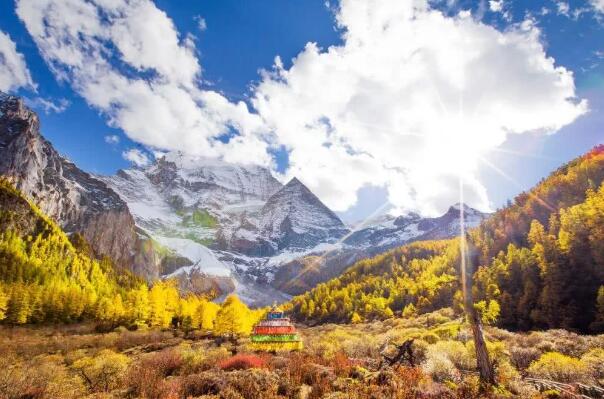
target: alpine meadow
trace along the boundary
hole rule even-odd
[[[480,399],[529,398],[604,399],[604,3],[600,0],[218,0],[7,0],[0,3],[0,399],[144,398],[149,399]]]

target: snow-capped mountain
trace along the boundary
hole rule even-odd
[[[292,295],[300,294],[312,288],[319,283],[340,275],[348,266],[361,259],[373,256],[398,246],[415,241],[448,238],[459,235],[461,229],[460,218],[461,206],[457,204],[450,207],[448,211],[440,217],[426,218],[414,213],[402,216],[382,215],[353,228],[351,232],[344,238],[342,242],[320,253],[316,252],[310,256],[300,257],[284,263],[276,271],[272,281],[272,285],[282,291]],[[475,227],[489,215],[464,205],[464,223],[467,228]]]
[[[263,243],[258,236],[256,226],[259,213],[268,198],[282,186],[267,169],[254,166],[232,165],[209,158],[188,156],[181,153],[168,153],[146,169],[137,168],[119,171],[115,176],[105,177],[99,176],[126,201],[139,227],[154,240],[154,244],[164,255],[160,274],[165,275],[185,267],[210,275],[230,276],[230,269],[217,259],[215,250],[232,250],[238,253],[254,252],[254,248],[262,247]]]
[[[286,249],[308,249],[322,243],[332,243],[346,234],[348,230],[339,218],[328,208],[305,186],[295,177],[268,199],[261,211],[261,217],[259,223],[259,229],[262,235],[269,239],[275,252]]]
[[[460,220],[461,208],[460,204],[454,204],[443,216],[432,218],[423,218],[415,213],[397,217],[389,215],[382,216],[377,220],[361,227],[347,237],[344,243],[352,247],[366,250],[372,253],[377,253],[403,244],[411,241],[422,240],[449,238],[460,234],[461,227]],[[464,223],[467,228],[476,227],[487,215],[464,204]]]
[[[296,177],[283,186],[267,168],[250,165],[235,165],[220,160],[175,152],[166,154],[147,167],[122,170],[113,176],[92,176],[59,155],[50,143],[40,135],[37,115],[25,106],[20,98],[0,94],[0,173],[8,178],[69,233],[82,233],[97,254],[110,256],[121,266],[126,267],[150,280],[177,277],[183,290],[224,294],[235,291],[249,304],[264,305],[303,291],[340,273],[357,260],[415,240],[450,237],[459,234],[460,206],[453,206],[440,218],[423,218],[416,214],[395,217],[384,216],[351,230]],[[467,207],[464,212],[468,228],[477,225],[486,215]]]
[[[176,153],[168,153],[149,167],[121,170],[115,176],[99,177],[126,201],[139,229],[150,238],[155,250],[162,257],[158,274],[165,277],[178,277],[183,288],[198,291],[210,287],[222,292],[234,290],[256,302],[265,293],[274,273],[280,265],[295,258],[322,251],[345,235],[348,230],[338,217],[296,178],[284,186],[276,180],[268,169],[257,166],[229,164],[219,160]],[[271,302],[278,293],[269,291],[271,297],[261,301]]]
[[[411,241],[449,237],[459,233],[459,206],[453,206],[440,218],[423,218],[416,214],[401,216],[383,216],[352,231],[299,180],[294,178],[284,186],[274,178],[269,170],[258,166],[232,165],[219,160],[176,153],[168,153],[146,169],[137,168],[119,171],[115,176],[101,178],[127,202],[138,227],[149,237],[161,259],[159,276],[179,278],[182,288],[197,291],[213,289],[224,294],[234,290],[250,303],[265,304],[286,294],[297,294],[340,273],[354,261]],[[466,206],[465,211],[466,225],[473,228],[486,216]]]

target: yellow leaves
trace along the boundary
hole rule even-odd
[[[194,322],[194,326],[199,326],[203,330],[213,330],[218,311],[220,310],[220,305],[206,300],[203,300],[199,305],[195,314]]]
[[[561,382],[565,382],[569,383],[584,380],[588,372],[588,367],[579,359],[568,356],[555,352],[549,352],[544,354],[536,361],[531,364],[528,369],[529,374],[536,377],[549,379]]]
[[[360,315],[356,312],[353,312],[351,317],[350,322],[353,324],[357,324],[362,322],[363,320]]]
[[[126,314],[126,309],[123,302],[122,297],[119,293],[114,297],[103,297],[98,301],[96,313],[96,318],[100,320],[110,322],[114,324],[117,324],[125,318]]]
[[[93,319],[114,324],[143,327],[152,326],[163,328],[169,327],[173,320],[188,328],[214,329],[217,316],[220,309],[222,327],[240,334],[248,334],[253,323],[260,317],[261,311],[251,311],[234,296],[228,298],[223,307],[198,296],[181,297],[175,283],[171,281],[157,281],[151,286],[127,272],[115,270],[111,261],[107,258],[99,260],[91,259],[92,251],[84,238],[76,233],[73,237],[73,244],[62,230],[28,201],[8,182],[0,178],[0,192],[13,196],[14,202],[22,202],[36,226],[35,230],[24,232],[10,230],[0,231],[0,318],[14,324],[38,322],[70,322]],[[231,315],[233,328],[228,327]],[[4,215],[0,209],[0,217]]]
[[[325,283],[320,284],[308,293],[295,298],[292,302],[293,312],[302,318],[326,321],[350,321],[353,313],[357,313],[361,319],[382,319],[392,317],[398,312],[402,312],[404,307],[409,301],[418,302],[423,297],[421,311],[430,311],[435,306],[450,306],[452,302],[452,295],[458,282],[455,269],[459,258],[459,245],[457,240],[416,242],[370,259],[361,260],[342,275]]]
[[[485,300],[477,302],[479,303],[474,304],[474,307],[478,313],[481,318],[482,322],[487,325],[494,324],[499,316],[500,312],[500,307],[499,303],[495,300],[489,300],[488,303]]]
[[[528,236],[528,240],[531,245],[534,246],[545,241],[545,237],[546,235],[545,230],[543,226],[540,222],[536,220],[532,220],[529,231]]]
[[[151,312],[151,308],[149,300],[149,291],[146,284],[141,284],[139,287],[132,290],[128,293],[128,299],[129,317],[135,325],[140,326],[146,324]]]
[[[159,281],[154,284],[149,293],[149,322],[151,326],[158,326],[164,328],[169,326],[179,307],[179,294],[174,281]]]
[[[402,315],[405,318],[409,318],[414,317],[417,313],[416,307],[415,307],[413,303],[408,303],[403,310]]]
[[[84,357],[75,361],[71,367],[81,376],[91,391],[98,392],[108,392],[119,386],[120,381],[124,376],[130,360],[126,355],[120,354],[106,349],[101,351],[95,357]]]
[[[235,336],[242,335],[246,336],[251,333],[253,326],[256,321],[253,314],[245,304],[241,302],[236,295],[229,295],[217,313],[214,325],[214,333],[217,335],[224,335]]]
[[[580,245],[587,241],[593,246],[600,248],[601,242],[604,237],[604,183],[601,188],[596,192],[588,189],[586,201],[566,209],[561,210],[560,215],[560,226],[558,236],[559,245],[563,251],[568,252],[575,246]]]
[[[0,320],[2,320],[6,318],[6,314],[8,307],[8,302],[9,298],[3,286],[0,285]]]

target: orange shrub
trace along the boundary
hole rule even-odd
[[[250,354],[238,354],[227,359],[223,360],[218,363],[218,367],[222,370],[226,371],[237,370],[242,370],[252,368],[263,368],[266,363],[264,359],[256,355]]]
[[[130,389],[137,397],[142,397],[150,399],[157,399],[171,397],[168,393],[173,394],[178,387],[174,382],[165,380],[165,378],[176,374],[178,370],[182,367],[183,361],[179,352],[173,349],[147,355],[130,368],[126,379]]]
[[[348,377],[353,367],[353,363],[343,351],[338,351],[331,360],[330,364],[333,368],[336,374],[341,377]]]

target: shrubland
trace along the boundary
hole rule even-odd
[[[193,330],[186,333],[178,329],[151,329],[131,331],[121,328],[109,333],[99,333],[92,324],[50,327],[0,327],[0,398],[236,398],[359,398],[539,398],[552,397],[552,392],[540,392],[528,378],[546,379],[571,384],[578,382],[596,387],[604,385],[604,335],[585,336],[562,330],[522,333],[513,333],[494,327],[486,327],[487,344],[497,370],[497,387],[482,388],[478,380],[470,331],[463,319],[456,318],[452,308],[408,318],[400,318],[346,325],[328,324],[312,327],[298,326],[306,346],[302,352],[255,353],[248,350],[248,339],[223,340]],[[403,362],[392,367],[383,366],[383,356],[396,351],[396,345],[413,338],[414,363]]]

